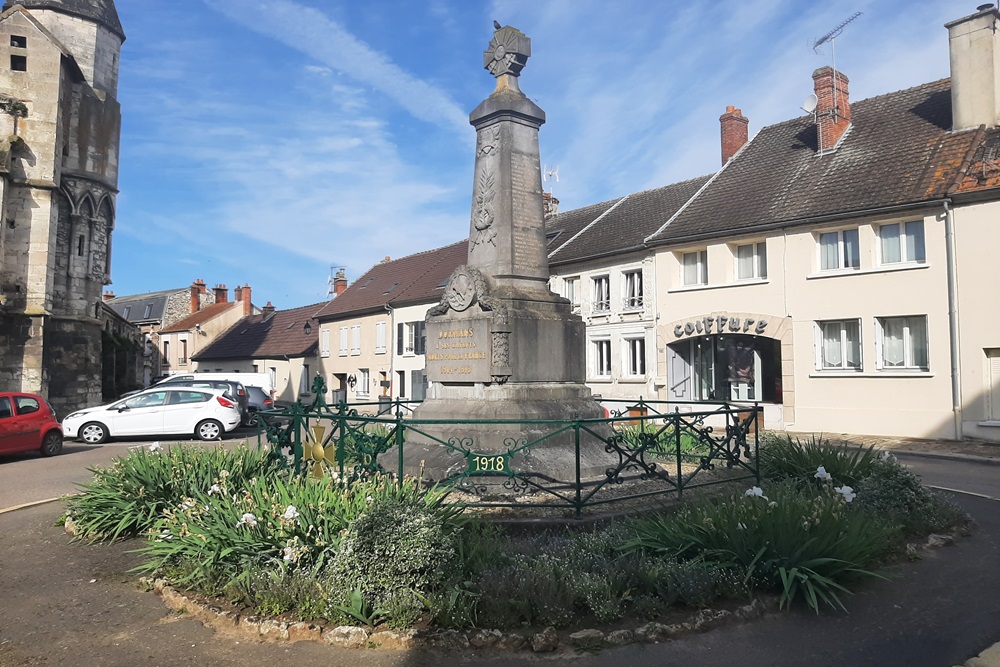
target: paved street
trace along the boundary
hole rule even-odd
[[[200,623],[168,612],[153,595],[135,590],[125,572],[136,560],[126,546],[111,547],[70,543],[52,523],[61,510],[60,502],[0,515],[0,600],[0,667],[16,667],[43,662],[50,665],[210,665],[273,666],[366,665],[423,666],[446,664],[538,665],[538,658],[530,655],[482,655],[471,653],[455,656],[379,651],[338,651],[316,644],[249,644],[209,632]],[[846,599],[849,613],[778,613],[745,625],[732,626],[658,645],[637,645],[571,658],[574,664],[598,667],[627,664],[633,667],[674,664],[763,666],[804,665],[952,666],[961,663],[1000,639],[1000,545],[1000,507],[995,500],[960,494],[956,498],[980,523],[975,535],[951,547],[930,552],[923,560],[896,565],[887,571],[893,580],[868,583]],[[127,444],[81,449],[54,460],[11,459],[0,462],[0,486],[4,506],[11,504],[10,484],[17,484],[19,500],[71,491],[73,483],[86,479],[85,466],[105,462]],[[939,459],[902,457],[931,484],[968,490],[1000,499],[1000,466]],[[99,633],[101,642],[81,641],[89,633]]]

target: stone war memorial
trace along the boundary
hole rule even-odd
[[[478,461],[479,471],[516,472],[567,481],[576,477],[576,444],[573,429],[558,432],[561,425],[522,422],[600,418],[604,413],[585,384],[585,328],[580,316],[573,314],[569,301],[549,291],[538,133],[546,115],[520,90],[518,78],[530,55],[530,39],[512,26],[497,29],[484,55],[484,66],[496,79],[496,88],[469,116],[477,135],[467,264],[453,271],[440,302],[426,314],[426,371],[430,386],[425,402],[414,411],[414,420],[448,422],[416,425],[408,431],[404,457],[408,473],[422,466],[424,479],[440,479]],[[580,473],[583,478],[602,477],[610,460],[600,439],[581,430]],[[594,435],[607,427],[593,425]]]

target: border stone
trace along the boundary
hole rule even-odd
[[[537,653],[550,652],[555,651],[559,643],[558,635],[554,627],[550,626],[539,633],[533,634],[529,639],[532,650]]]
[[[569,634],[569,641],[572,646],[585,649],[596,648],[602,645],[605,640],[605,633],[596,629],[585,629]]]
[[[323,640],[328,644],[345,648],[361,648],[367,646],[369,637],[369,633],[362,628],[354,626],[338,626],[322,634]]]
[[[287,630],[288,640],[293,642],[298,641],[318,641],[322,639],[323,632],[320,626],[303,622],[296,622],[288,625]]]
[[[620,646],[632,643],[635,639],[635,634],[633,631],[626,629],[620,629],[608,633],[605,638],[606,643],[613,646]]]
[[[417,632],[414,628],[401,631],[385,630],[372,633],[368,638],[367,645],[373,648],[379,648],[391,650],[410,650],[418,647]]]
[[[502,639],[503,635],[499,630],[494,629],[488,630],[484,629],[476,632],[469,637],[469,642],[472,647],[477,648],[488,648],[493,647]]]

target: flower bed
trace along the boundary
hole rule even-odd
[[[225,601],[248,614],[329,627],[351,625],[401,630],[413,627],[445,630],[604,627],[676,621],[678,609],[745,603],[758,594],[778,594],[780,606],[841,607],[851,581],[878,576],[877,566],[905,553],[906,541],[961,525],[967,518],[953,505],[928,491],[903,466],[873,450],[773,441],[761,449],[761,464],[770,477],[759,487],[687,503],[677,512],[622,522],[588,532],[556,531],[516,536],[451,504],[442,491],[381,477],[345,484],[340,480],[291,477],[257,449],[134,451],[102,472],[69,504],[67,518],[80,538],[98,540],[145,536],[143,572],[197,595]]]

